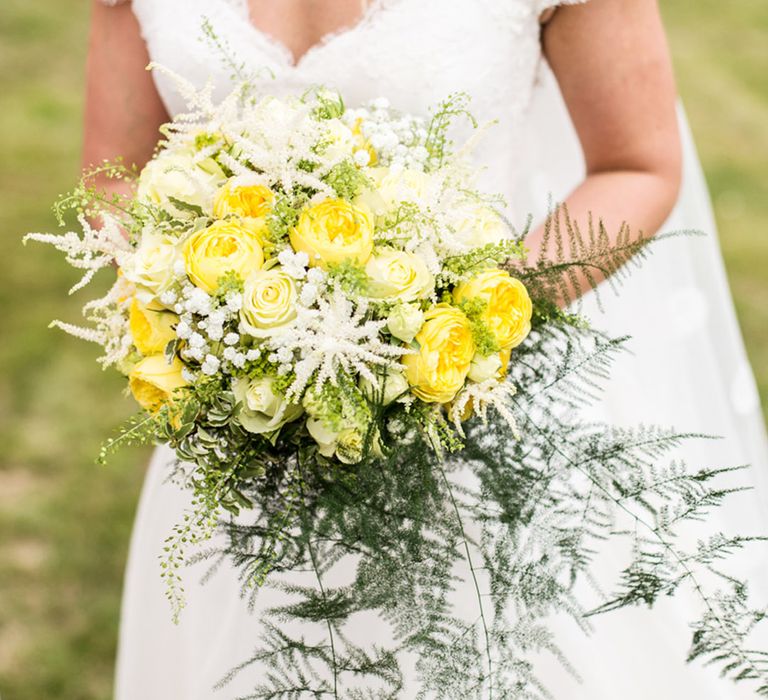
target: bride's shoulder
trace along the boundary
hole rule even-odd
[[[131,1],[132,0],[100,0],[101,3],[108,6],[116,6],[118,5],[127,3]]]

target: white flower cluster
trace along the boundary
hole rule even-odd
[[[430,154],[425,146],[427,134],[427,125],[424,119],[410,115],[400,115],[392,111],[389,101],[385,98],[377,98],[363,107],[347,110],[344,116],[344,121],[350,128],[358,129],[376,154],[378,161],[391,167],[396,173],[405,169],[424,170]],[[370,159],[368,151],[360,150],[355,153],[355,158],[359,165],[369,165]]]

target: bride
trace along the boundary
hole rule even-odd
[[[478,159],[486,166],[483,187],[506,195],[511,220],[521,226],[530,212],[540,222],[552,201],[566,200],[572,215],[583,222],[592,211],[614,232],[625,221],[649,234],[664,229],[696,228],[707,232],[707,239],[686,237],[664,243],[623,288],[619,299],[602,292],[600,309],[592,292],[580,302],[597,326],[617,335],[633,333],[632,349],[615,368],[611,385],[595,413],[614,424],[654,423],[727,436],[715,446],[687,448],[684,458],[693,465],[752,463],[752,493],[737,495],[719,516],[723,529],[754,534],[766,530],[764,515],[768,459],[758,397],[737,326],[717,246],[708,198],[685,121],[678,118],[670,60],[655,0],[591,0],[566,6],[556,0],[137,0],[95,0],[91,29],[84,160],[87,164],[120,156],[141,166],[152,156],[160,125],[185,106],[166,77],[144,70],[151,59],[201,86],[209,79],[222,97],[231,86],[233,67],[224,54],[235,57],[267,93],[300,93],[317,83],[339,88],[352,105],[383,95],[408,112],[421,113],[449,94],[462,90],[472,96],[472,111],[479,120],[499,119],[491,137],[479,148]],[[213,687],[232,666],[246,658],[258,642],[258,618],[239,600],[236,573],[221,569],[203,585],[188,571],[188,605],[175,627],[163,592],[158,561],[164,538],[188,505],[186,493],[165,479],[171,452],[160,449],[152,460],[139,507],[126,575],[116,683],[117,700],[201,699],[247,697],[258,680],[259,668],[246,669],[220,690]],[[684,665],[689,600],[678,600],[649,611],[622,611],[597,620],[591,639],[565,622],[552,621],[560,644],[582,679],[542,659],[540,676],[558,700],[724,698],[749,697],[747,690],[718,679],[713,671]],[[533,256],[541,252],[542,232],[535,229],[527,240]],[[359,631],[373,642],[382,631],[375,621]],[[275,605],[277,593],[264,590],[259,605]],[[419,683],[411,677],[404,698],[416,697]],[[607,586],[617,571],[606,563]]]

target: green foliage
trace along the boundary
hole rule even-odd
[[[338,263],[328,264],[327,271],[329,281],[340,288],[346,293],[354,297],[360,296],[366,293],[369,283],[369,279],[364,267],[353,260],[346,259]]]
[[[320,119],[327,120],[341,117],[346,110],[343,97],[340,93],[323,89],[313,90],[313,96],[317,104],[313,111],[313,116]]]
[[[226,301],[227,296],[233,293],[243,293],[244,282],[236,272],[229,270],[217,280],[217,287],[215,295],[221,304]]]
[[[276,244],[287,239],[291,230],[296,224],[299,218],[301,206],[294,204],[291,199],[280,194],[275,200],[267,220],[268,239],[265,246],[265,252],[270,255]]]
[[[354,200],[364,189],[370,187],[372,184],[362,171],[350,160],[346,160],[333,167],[324,179],[335,191],[338,197],[350,201]]]
[[[492,243],[473,250],[466,254],[452,257],[447,259],[444,264],[445,276],[455,283],[468,278],[488,268],[501,265],[510,261],[525,260],[527,251],[522,239],[515,238],[497,243]]]
[[[498,353],[501,349],[494,335],[485,322],[484,317],[488,306],[488,302],[481,298],[473,298],[462,301],[459,305],[460,308],[470,321],[473,338],[477,351],[480,356],[489,356]]]
[[[469,110],[470,97],[465,93],[456,93],[451,95],[439,105],[429,124],[425,145],[429,155],[427,162],[427,170],[435,170],[442,166],[452,145],[448,135],[449,129],[457,117],[463,117],[469,120],[473,127],[477,128],[477,122]]]

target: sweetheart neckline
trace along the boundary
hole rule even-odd
[[[242,0],[241,20],[245,23],[246,29],[264,44],[270,47],[278,57],[283,67],[288,70],[299,71],[313,58],[342,38],[355,36],[365,29],[370,28],[381,15],[385,4],[385,0],[372,0],[359,19],[352,24],[326,33],[300,56],[296,58],[286,42],[255,25],[247,0]],[[225,4],[234,9],[231,3],[225,1]]]

